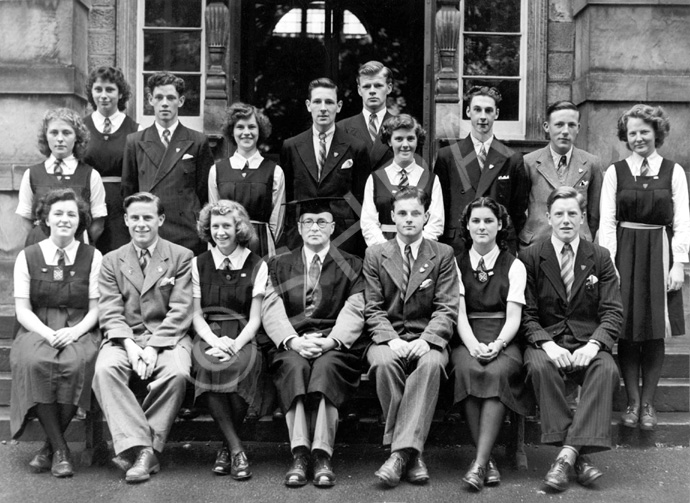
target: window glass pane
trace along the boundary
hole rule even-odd
[[[519,76],[520,66],[520,36],[496,36],[466,35],[464,41],[464,75],[486,75]]]
[[[200,83],[201,79],[200,75],[178,75],[177,76],[184,79],[186,84],[185,99],[183,106],[179,108],[178,115],[182,117],[187,116],[197,116],[201,115],[200,98]],[[148,95],[144,101],[144,115],[149,116],[153,116],[154,114],[153,107],[149,104]],[[153,72],[144,73],[143,79],[144,83]]]
[[[503,100],[499,106],[499,116],[498,121],[519,121],[519,80],[503,80],[481,79],[463,79],[463,95],[465,95],[471,87],[476,86],[496,87],[499,91]],[[466,113],[466,109],[469,103],[465,103],[463,114],[464,120],[470,120]]]
[[[465,0],[465,10],[464,31],[497,32],[509,32],[520,33],[520,0]]]
[[[201,23],[202,19],[201,14],[201,0],[187,0],[181,1],[159,0],[146,0],[145,11],[145,26],[176,27],[201,27]]]
[[[152,31],[144,30],[144,71],[168,70],[172,72],[181,71],[199,72],[201,65],[201,31],[172,31],[160,30]]]

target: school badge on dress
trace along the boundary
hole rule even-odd
[[[56,281],[63,281],[64,277],[64,272],[62,268],[58,267],[57,267],[53,269],[53,280]]]

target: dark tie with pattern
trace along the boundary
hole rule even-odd
[[[400,172],[400,179],[398,187],[401,190],[409,186],[409,180],[406,169],[401,167]]]
[[[488,275],[483,257],[479,260],[478,266],[476,272],[476,276],[478,281],[482,283],[484,283],[488,281]]]
[[[568,301],[570,300],[571,292],[574,279],[574,254],[571,245],[568,243],[563,246],[561,253],[561,275],[566,291],[566,296]]]
[[[61,180],[63,174],[62,161],[61,159],[57,159],[54,164],[53,167],[53,174],[58,177],[58,180]]]
[[[230,261],[228,257],[225,257],[222,262],[221,265],[220,270],[224,272],[229,272],[231,269],[230,265]]]
[[[170,141],[171,133],[169,129],[164,129],[163,133],[162,134],[162,142],[166,148],[169,146]]]
[[[65,274],[64,274],[66,263],[65,257],[65,253],[64,249],[58,248],[57,253],[58,259],[57,263],[57,267],[53,271],[53,279],[56,281],[63,281]]]
[[[318,180],[320,181],[326,160],[326,133],[319,133],[319,153],[317,165],[318,170],[317,173]]]
[[[403,288],[401,291],[401,300],[405,300],[410,274],[413,262],[413,259],[410,245],[405,245],[405,254],[403,262],[403,280],[402,284]]]
[[[104,121],[103,134],[107,135],[111,134],[112,130],[112,124],[109,118],[107,116]],[[107,141],[107,137],[106,135],[106,139]]]
[[[140,251],[139,258],[139,263],[142,271],[146,276],[146,270],[149,263],[150,257],[150,253],[148,249],[144,249]]]
[[[320,301],[321,292],[318,283],[321,271],[320,260],[319,255],[314,255],[308,271],[308,276],[305,311],[305,315],[311,317],[313,314]]]
[[[566,155],[562,155],[559,161],[557,169],[557,173],[560,181],[562,182],[565,178],[565,172],[567,168],[567,157]]]
[[[485,146],[482,142],[478,155],[477,153],[477,157],[480,167],[482,171],[484,168],[487,156],[487,152],[486,151]]]
[[[640,176],[648,176],[649,170],[650,169],[647,158],[644,158],[640,171]]]
[[[375,142],[377,137],[378,132],[377,121],[377,115],[372,113],[369,117],[368,130],[371,138],[373,142]]]

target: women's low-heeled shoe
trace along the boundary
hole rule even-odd
[[[60,478],[71,477],[74,473],[72,464],[70,458],[69,451],[66,449],[58,449],[53,454],[51,472],[53,476]]]

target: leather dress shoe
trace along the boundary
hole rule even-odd
[[[628,405],[625,413],[621,415],[621,424],[626,427],[632,428],[636,428],[638,424],[639,420],[639,414],[640,410],[639,406],[633,405]]]
[[[314,474],[313,479],[313,484],[318,487],[332,487],[335,483],[336,477],[332,467],[330,456],[324,452],[319,452],[313,454],[313,470]]]
[[[402,476],[408,460],[406,455],[399,451],[394,451],[382,466],[375,472],[375,476],[377,477],[384,483],[390,487],[394,487],[398,485]]]
[[[603,475],[600,469],[593,465],[587,456],[578,456],[576,460],[575,468],[576,478],[578,483],[584,486],[587,486]]]
[[[494,459],[490,458],[486,466],[486,471],[484,480],[484,484],[488,486],[494,486],[500,484],[501,480],[501,476]]]
[[[640,429],[645,430],[653,430],[656,428],[658,421],[656,412],[653,406],[649,404],[644,404],[642,407],[640,419]]]
[[[286,486],[293,487],[297,487],[304,486],[307,482],[307,473],[309,464],[309,460],[306,454],[301,453],[299,454],[294,454],[292,463],[291,463],[290,467],[286,473],[284,482]]]
[[[46,441],[42,447],[35,455],[29,463],[30,467],[34,473],[39,473],[47,471],[51,469],[52,465],[52,457],[53,453],[51,445]]]
[[[250,471],[250,467],[245,451],[241,451],[237,453],[232,455],[231,467],[230,472],[231,477],[236,480],[244,480],[248,479],[252,476],[252,472]]]
[[[231,470],[231,460],[229,451],[227,447],[223,446],[217,453],[216,459],[214,465],[212,469],[213,472],[219,475],[228,475]]]
[[[573,471],[573,466],[567,462],[564,456],[558,458],[550,468],[545,477],[544,480],[545,485],[556,491],[561,492],[567,490],[569,483],[569,479]]]
[[[53,454],[51,471],[52,475],[58,478],[70,477],[73,476],[73,467],[70,458],[70,454],[68,449],[57,449]]]
[[[474,459],[470,467],[463,477],[462,480],[468,487],[476,491],[480,491],[483,487],[486,474],[486,467],[481,465]]]
[[[408,462],[407,466],[406,479],[410,482],[416,484],[424,484],[430,479],[428,469],[423,459],[422,453],[417,453],[416,455],[412,456]]]
[[[285,420],[285,416],[281,408],[277,408],[273,411],[272,416],[272,420],[275,421],[281,421]]]
[[[111,459],[111,463],[117,468],[125,472],[131,468],[133,463],[124,453],[120,453],[122,454],[117,455]]]
[[[141,449],[134,463],[131,468],[127,470],[125,480],[129,483],[136,483],[146,481],[150,479],[150,475],[160,472],[160,465],[152,447]]]

